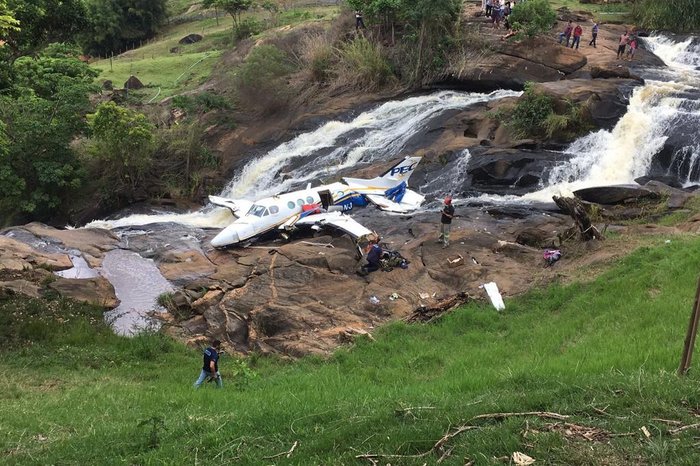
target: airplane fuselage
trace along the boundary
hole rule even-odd
[[[304,210],[304,206],[320,205],[321,201],[319,193],[326,190],[330,191],[333,199],[333,205],[342,206],[342,210],[347,211],[352,209],[353,205],[352,198],[358,196],[351,187],[343,183],[334,183],[329,185],[325,185],[278,195],[257,200],[245,215],[237,219],[217,235],[210,243],[215,247],[222,247],[242,242],[277,228],[283,228],[287,225],[292,226],[301,216],[313,214],[313,210]],[[376,192],[383,192],[383,188],[378,187]]]

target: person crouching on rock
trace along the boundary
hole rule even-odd
[[[440,233],[437,242],[443,244],[443,249],[449,247],[449,240],[451,225],[452,220],[454,216],[455,210],[454,206],[452,204],[452,198],[448,195],[444,200],[444,206],[441,213],[441,220]]]
[[[379,244],[379,240],[378,238],[369,243],[366,256],[367,264],[364,268],[367,274],[376,271],[380,269],[380,262],[382,255],[382,249]]]
[[[195,389],[199,388],[204,381],[208,378],[217,382],[217,388],[222,388],[223,384],[221,376],[218,370],[219,349],[221,345],[220,340],[213,340],[210,347],[206,348],[203,353],[203,366],[199,377],[194,384]]]

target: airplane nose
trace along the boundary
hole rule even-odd
[[[212,239],[210,243],[213,247],[218,248],[224,247],[239,242],[239,236],[237,232],[234,228],[227,227]]]

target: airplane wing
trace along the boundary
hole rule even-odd
[[[228,208],[236,217],[240,217],[246,213],[250,209],[253,204],[253,202],[247,200],[241,199],[236,200],[210,195],[209,200],[212,204],[223,207]]]
[[[365,194],[365,197],[371,202],[381,209],[385,211],[397,213],[407,213],[416,209],[421,205],[425,197],[412,190],[406,190],[400,203],[395,202],[387,198],[386,196],[377,194]]]
[[[306,216],[296,221],[295,225],[308,225],[322,227],[327,227],[325,226],[336,228],[346,233],[356,239],[366,235],[374,233],[350,217],[339,212],[330,212],[328,213],[322,213]]]

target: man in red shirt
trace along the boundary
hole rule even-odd
[[[624,58],[624,56],[625,50],[629,40],[629,32],[626,30],[624,34],[620,36],[620,40],[618,49],[617,54],[617,59]]]
[[[572,50],[574,48],[578,49],[579,47],[580,41],[582,34],[583,31],[580,25],[577,24],[573,31],[573,40],[571,46]]]

